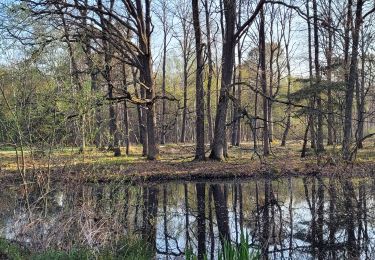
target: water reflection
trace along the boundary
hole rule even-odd
[[[290,178],[274,181],[267,179],[262,180],[220,183],[175,183],[134,186],[118,183],[98,185],[56,184],[53,191],[45,195],[36,189],[31,193],[27,204],[17,189],[1,189],[0,198],[4,203],[0,215],[0,231],[3,237],[20,241],[37,250],[53,247],[60,249],[67,249],[79,245],[89,246],[95,249],[111,244],[128,235],[140,236],[151,244],[157,257],[163,259],[172,259],[183,254],[188,247],[202,260],[205,255],[214,260],[219,249],[228,238],[235,243],[239,243],[241,235],[245,234],[249,235],[250,246],[261,253],[263,259],[343,259],[375,259],[375,217],[374,198],[375,182],[371,179],[354,179]]]

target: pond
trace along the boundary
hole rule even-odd
[[[206,254],[209,259],[215,259],[223,241],[228,238],[234,243],[238,243],[245,236],[252,251],[261,253],[263,259],[351,259],[355,258],[368,259],[375,259],[375,179],[335,179],[311,177],[301,178],[238,180],[227,182],[177,182],[135,185],[120,183],[97,184],[55,183],[47,194],[44,190],[35,188],[26,195],[22,188],[9,187],[1,189],[0,233],[2,237],[22,243],[35,250],[42,250],[52,247],[66,250],[77,245],[85,246],[95,249],[115,242],[124,237],[134,235],[142,237],[153,245],[157,259],[173,259],[184,254],[186,248],[190,248],[195,254]]]

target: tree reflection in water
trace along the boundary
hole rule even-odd
[[[298,259],[305,258],[328,259],[375,259],[375,181],[367,179],[324,179],[318,178],[292,178],[276,180],[265,179],[263,180],[220,183],[216,182],[152,184],[133,187],[123,183],[114,183],[103,185],[90,185],[56,184],[53,191],[42,199],[36,187],[31,193],[29,199],[31,210],[27,210],[24,199],[17,196],[17,190],[4,188],[0,194],[1,201],[8,201],[0,213],[0,230],[3,237],[21,242],[36,250],[53,247],[60,249],[67,249],[79,245],[96,248],[114,243],[125,236],[138,236],[149,242],[159,258],[172,258],[183,255],[186,248],[190,248],[202,260],[205,254],[211,259],[216,257],[219,249],[226,239],[238,244],[242,234],[248,234],[251,248],[260,252],[263,259]]]

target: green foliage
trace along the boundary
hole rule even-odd
[[[245,237],[242,233],[241,235],[240,242],[238,245],[234,244],[229,241],[225,241],[222,250],[219,254],[218,260],[255,260],[260,259],[259,251],[254,251],[250,250],[249,245],[249,237],[247,233]]]
[[[302,84],[302,88],[290,94],[291,99],[295,102],[299,102],[301,101],[310,99],[312,96],[320,94],[325,94],[328,89],[330,88],[332,92],[341,92],[345,91],[345,83],[343,82],[330,82],[322,80],[319,85],[314,82],[313,81],[311,85],[309,79],[297,79],[296,81]]]
[[[235,244],[230,241],[225,241],[224,244],[223,248],[221,250],[218,254],[218,259],[221,260],[256,260],[260,259],[260,255],[258,250],[256,250],[250,249],[249,244],[249,238],[248,234],[244,235],[245,234],[241,234],[240,242],[239,244]],[[185,253],[185,259],[188,260],[197,260],[197,257],[193,252],[191,248],[188,248]],[[208,259],[207,255],[204,255],[204,260]]]

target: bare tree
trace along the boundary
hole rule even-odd
[[[210,158],[218,160],[224,160],[226,144],[226,119],[229,96],[228,92],[231,87],[234,61],[235,47],[237,41],[243,34],[246,29],[252,24],[264,3],[263,0],[259,1],[252,15],[235,31],[236,19],[236,0],[224,0],[223,3],[225,21],[223,30],[225,33],[223,34],[222,61],[222,77],[219,98],[216,115],[215,124],[214,137],[211,151]]]

